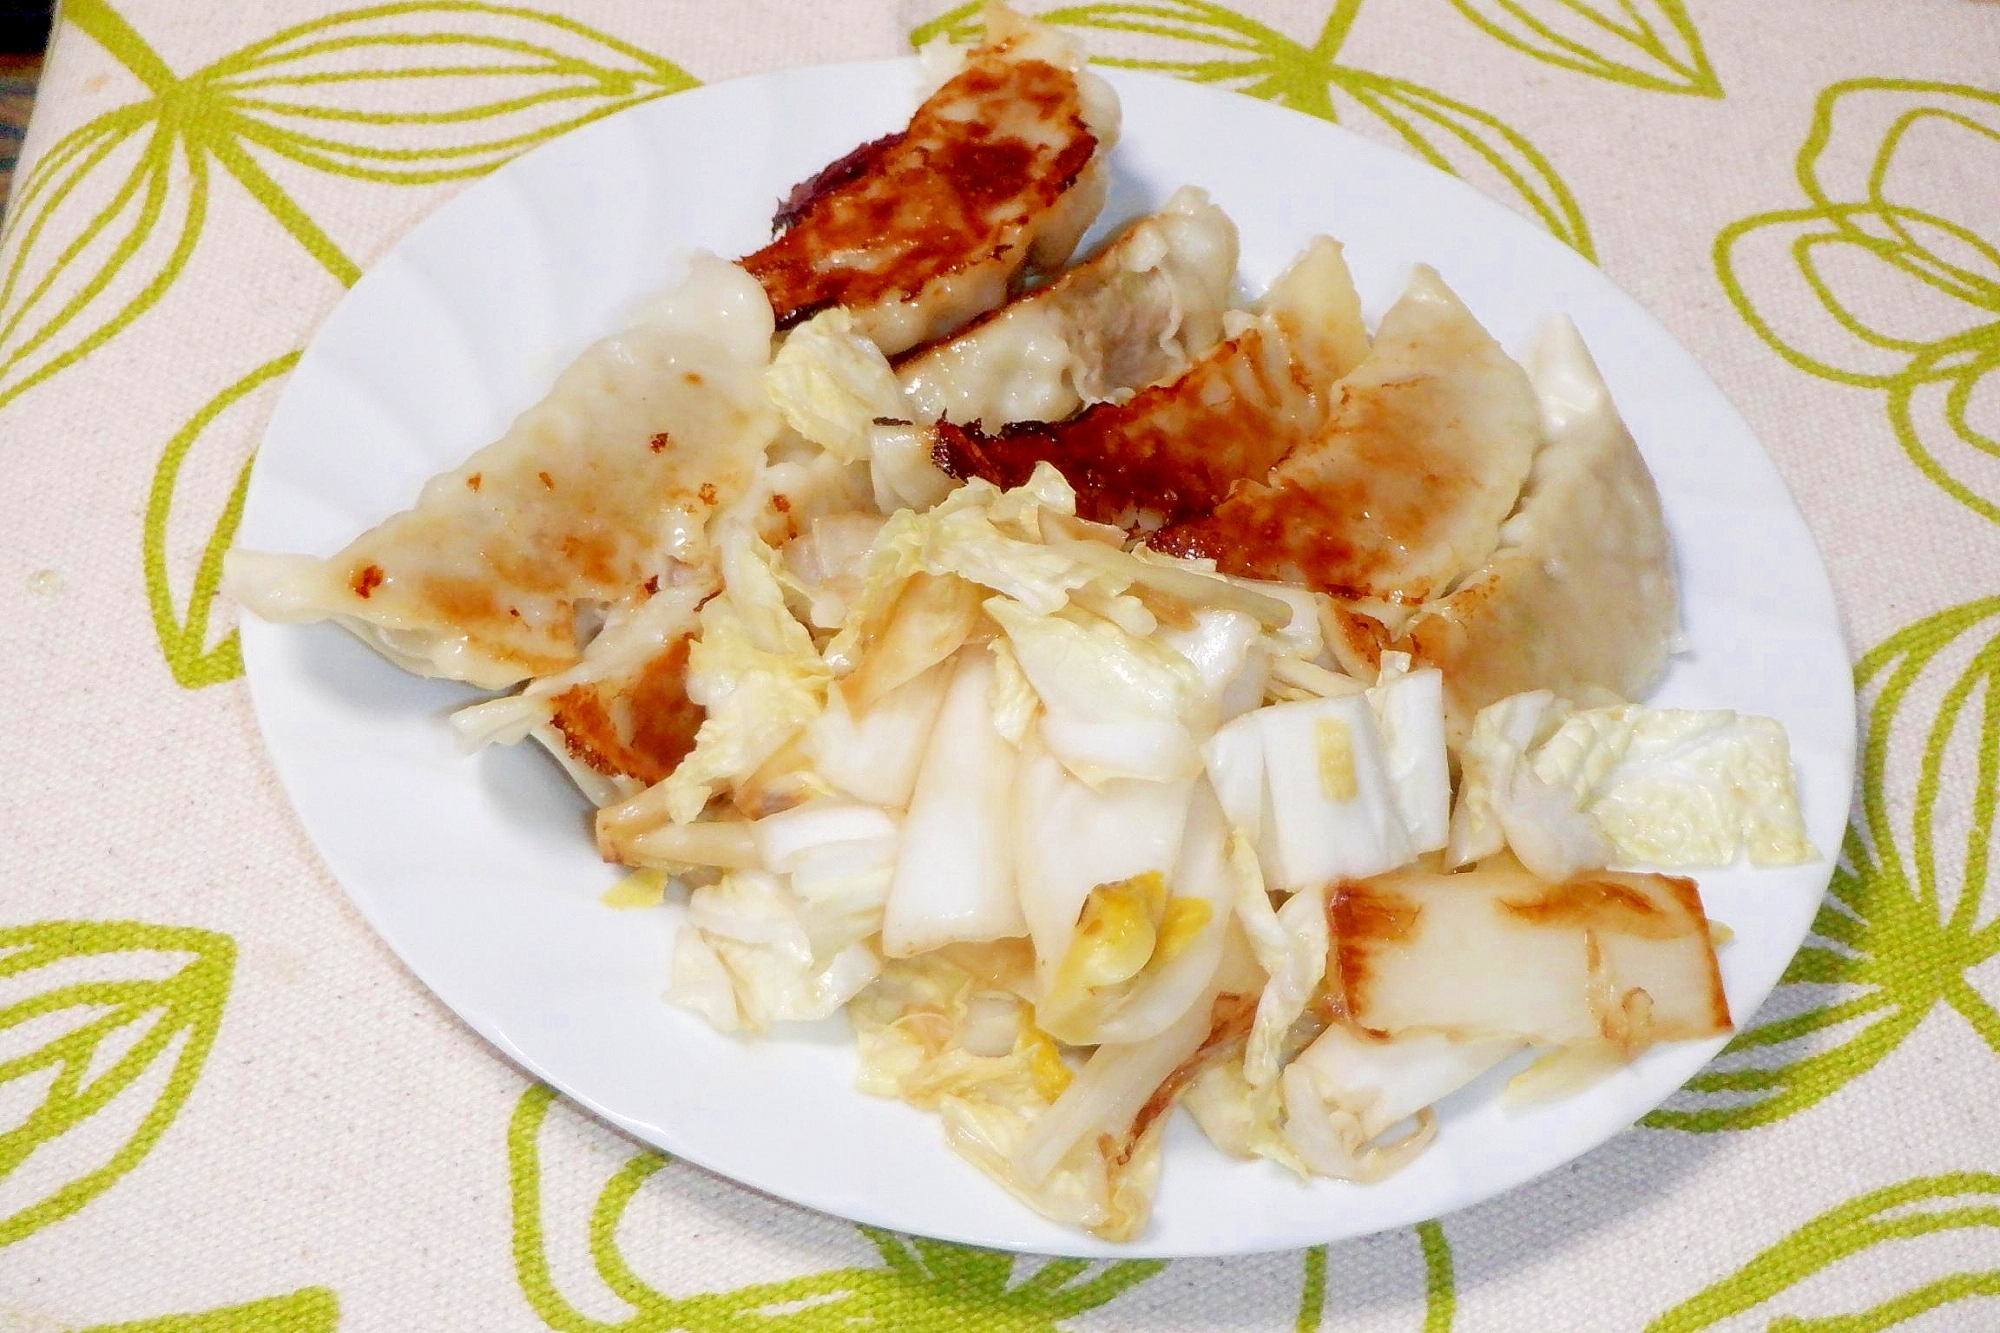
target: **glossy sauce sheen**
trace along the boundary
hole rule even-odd
[[[1249,487],[1217,508],[1213,516],[1161,535],[1151,545],[1175,555],[1213,558],[1224,572],[1301,584],[1341,597],[1380,597],[1418,602],[1443,591],[1444,580],[1416,567],[1438,533],[1464,504],[1476,481],[1444,460],[1428,457],[1420,442],[1431,405],[1424,383],[1410,381],[1365,396],[1344,390],[1336,415],[1340,448],[1298,457],[1268,484]]]
[[[781,235],[741,262],[769,294],[780,329],[789,328],[825,308],[912,300],[933,280],[985,262],[1020,242],[1019,233],[1074,185],[1098,147],[1084,120],[1075,76],[1042,61],[1006,59],[1007,45],[975,51],[965,68],[920,107],[905,132],[865,145],[796,189],[778,216]]]
[[[1161,532],[1150,544],[1174,555],[1212,558],[1227,573],[1304,585],[1339,598],[1413,604],[1439,597],[1489,558],[1527,477],[1540,432],[1537,399],[1525,375],[1431,271],[1420,268],[1406,294],[1383,319],[1372,354],[1338,386],[1326,431],[1285,458],[1267,481],[1238,487],[1210,515]]]

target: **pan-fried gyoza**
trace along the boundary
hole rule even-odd
[[[454,721],[469,745],[539,739],[591,798],[597,849],[630,871],[606,905],[676,902],[667,999],[724,1032],[754,1033],[846,1011],[854,1025],[859,1089],[935,1111],[953,1150],[1041,1214],[1116,1240],[1147,1225],[1168,1121],[1183,1107],[1223,1151],[1355,1183],[1387,1180],[1432,1142],[1439,1102],[1511,1061],[1510,1098],[1559,1097],[1588,1086],[1656,1043],[1721,1037],[1732,1025],[1710,921],[1688,867],[1809,860],[1784,731],[1769,719],[1645,706],[1678,631],[1671,551],[1651,477],[1576,329],[1556,320],[1518,365],[1433,270],[1420,267],[1370,336],[1339,245],[1322,236],[1248,309],[1229,309],[1238,236],[1216,201],[1186,189],[1062,270],[1101,201],[1118,108],[1063,38],[994,6],[986,33],[900,131],[841,158],[788,199],[777,239],[735,265],[699,257],[679,292],[581,359],[503,436],[334,557],[233,553],[226,585],[249,610],[279,621],[336,620],[409,669],[516,692],[471,704]]]

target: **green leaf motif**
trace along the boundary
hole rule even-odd
[[[345,11],[300,24],[215,62],[193,76],[229,137],[317,169],[363,179],[406,184],[479,176],[540,142],[630,105],[694,85],[679,67],[558,14],[468,0],[425,0]],[[438,131],[473,126],[478,133],[462,140]]]
[[[2000,1056],[2000,1014],[1965,974],[2000,951],[2000,921],[1982,919],[2000,790],[2000,598],[1989,598],[1936,614],[1901,630],[1863,657],[1855,669],[1858,688],[1874,688],[1861,748],[1861,806],[1808,941],[1793,959],[1762,1015],[1676,1097],[1641,1123],[1654,1127],[1702,1132],[1748,1128],[1786,1118],[1820,1102],[1876,1066],[1941,1004],[1956,1012],[1994,1053]],[[1926,722],[1905,716],[1917,691],[1938,696],[1937,713]],[[1907,791],[1908,823],[1897,817]]]
[[[1867,1194],[1828,1210],[1753,1258],[1741,1269],[1649,1323],[1645,1333],[1699,1333],[1731,1317],[1775,1301],[1804,1280],[1882,1244],[1952,1231],[2000,1227],[2000,1176],[1981,1173],[1957,1173],[1912,1180]],[[1768,1322],[1768,1333],[1875,1333],[1952,1303],[1973,1298],[2000,1296],[2000,1270],[1953,1273],[1855,1313],[1811,1316],[1781,1315]]]
[[[284,1295],[196,1313],[163,1316],[131,1322],[94,1326],[78,1333],[336,1333],[340,1309],[334,1292],[324,1287],[309,1287]]]
[[[125,108],[104,114],[60,139],[26,176],[9,210],[7,231],[0,238],[0,405],[72,364],[122,331],[157,302],[185,265],[202,228],[208,203],[209,163],[143,108]],[[119,182],[107,197],[96,182],[108,179]]]
[[[1682,0],[1450,0],[1471,22],[1507,45],[1546,63],[1643,90],[1721,98],[1722,88],[1708,60],[1698,32]]]
[[[1796,167],[1806,206],[1757,214],[1726,227],[1714,245],[1718,277],[1741,316],[1771,349],[1800,370],[1831,381],[1885,394],[1888,419],[1902,449],[1929,480],[1982,517],[2000,523],[2000,379],[1988,378],[2000,364],[2000,218],[1977,215],[1959,183],[2000,174],[2000,92],[1964,85],[1889,79],[1853,79],[1823,91]]]
[[[270,168],[282,162],[363,180],[409,185],[473,177],[558,134],[628,106],[692,86],[696,81],[677,66],[559,14],[476,0],[410,0],[336,12],[287,29],[179,77],[107,0],[68,0],[62,16],[113,54],[145,89],[144,99],[103,114],[57,141],[22,182],[0,242],[0,407],[103,345],[158,302],[184,269],[203,229],[215,169],[231,175],[336,281],[351,286],[361,269],[281,185]]]
[[[176,493],[188,455],[216,419],[261,386],[288,372],[300,356],[295,352],[274,359],[230,385],[196,413],[169,442],[155,471],[142,526],[142,559],[149,604],[159,645],[177,684],[193,690],[235,678],[243,671],[238,631],[233,629],[213,646],[209,642],[209,621],[220,586],[223,557],[233,540],[241,519],[252,459],[244,458],[223,508],[210,525],[190,587],[185,614],[177,610],[169,574],[168,533]]]
[[[618,1229],[628,1207],[644,1182],[668,1163],[659,1153],[641,1152],[628,1159],[601,1189],[588,1223],[589,1250],[598,1282],[632,1311],[616,1323],[588,1316],[562,1293],[547,1251],[543,1219],[540,1137],[556,1094],[539,1084],[523,1092],[508,1131],[515,1266],[522,1292],[538,1318],[559,1333],[708,1333],[753,1328],[771,1333],[958,1333],[974,1327],[985,1333],[1056,1333],[1062,1322],[1104,1305],[1164,1269],[1163,1262],[1050,1260],[1023,1276],[1018,1257],[862,1228],[883,1261],[883,1266],[846,1268],[724,1292],[672,1297],[657,1290],[636,1273],[619,1249]]]
[[[1191,81],[1229,88],[1332,121],[1366,123],[1434,166],[1503,194],[1586,258],[1596,258],[1589,230],[1574,196],[1546,157],[1526,138],[1489,113],[1412,82],[1339,63],[1337,57],[1358,14],[1362,0],[1337,0],[1310,46],[1245,15],[1206,0],[1111,0],[1048,9],[1036,15],[1045,22],[1077,30],[1088,40],[1101,33],[1145,46],[1152,55],[1098,55],[1101,64],[1164,72]],[[971,0],[914,29],[910,39],[917,46],[941,35],[959,43],[977,38],[979,3]]]
[[[232,980],[235,947],[229,937],[203,930],[131,922],[51,921],[0,930],[0,1087],[23,1080],[41,1096],[22,1122],[0,1133],[0,1246],[19,1240],[80,1209],[133,1168],[157,1142],[191,1093],[217,1032]],[[79,1145],[97,1115],[144,1111],[116,1145]],[[60,1171],[36,1171],[41,1150],[60,1150]],[[134,1105],[131,1098],[151,1095],[150,1105]]]
[[[1413,1229],[1421,1250],[1425,1272],[1425,1305],[1421,1333],[1451,1333],[1456,1311],[1456,1287],[1452,1250],[1440,1224],[1434,1220],[1417,1224]],[[1296,1333],[1321,1333],[1325,1317],[1328,1247],[1322,1244],[1304,1251],[1304,1269],[1300,1305],[1294,1326]]]

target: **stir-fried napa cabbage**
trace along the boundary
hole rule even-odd
[[[715,590],[683,591],[688,695],[703,717],[685,760],[643,791],[626,779],[597,820],[605,855],[655,875],[618,901],[656,902],[669,872],[687,893],[667,998],[725,1032],[849,1014],[861,1057],[858,1087],[935,1111],[952,1148],[1042,1214],[1113,1239],[1134,1236],[1150,1215],[1164,1123],[1180,1104],[1224,1152],[1273,1159],[1301,1175],[1379,1181],[1421,1153],[1436,1133],[1436,1104],[1524,1050],[1539,1057],[1510,1087],[1510,1099],[1559,1096],[1616,1069],[1649,1044],[1728,1031],[1712,932],[1691,881],[1605,869],[1807,857],[1782,730],[1764,718],[1577,704],[1537,691],[1488,706],[1453,750],[1443,673],[1386,650],[1357,677],[1328,650],[1336,607],[1305,589],[1216,574],[1212,562],[1128,549],[1124,532],[1077,518],[1075,492],[1046,461],[1018,488],[950,481],[927,458],[920,429],[890,420],[900,388],[882,355],[835,309],[799,327],[777,351],[764,383],[791,432],[779,466],[812,508],[777,524],[759,482],[715,530]],[[538,725],[550,690],[619,662],[649,622],[624,612],[569,675],[471,711],[465,725],[494,732]]]
[[[1514,1053],[1519,1043],[1504,1039],[1463,1041],[1433,1032],[1387,1038],[1344,1024],[1334,1024],[1286,1065],[1281,1082],[1284,1142],[1311,1173],[1361,1182],[1377,1180],[1391,1174],[1427,1146],[1435,1132],[1434,1104]]]
[[[1581,711],[1567,720],[1536,753],[1531,765],[1538,779],[1567,793],[1594,818],[1620,860],[1666,866],[1726,864],[1742,850],[1755,865],[1796,864],[1813,858],[1796,799],[1787,738],[1776,721],[1722,710],[1664,710],[1632,706]]]
[[[1070,608],[1040,617],[1012,599],[994,598],[984,606],[1006,635],[1015,659],[1041,702],[1041,739],[1069,771],[1090,784],[1121,778],[1168,782],[1192,777],[1201,764],[1194,736],[1203,710],[1199,676],[1189,661],[1171,649],[1130,633],[1102,617]]]
[[[975,479],[933,503],[843,525],[823,515],[778,551],[747,527],[720,534],[722,592],[704,605],[690,680],[710,713],[694,750],[673,777],[599,815],[602,842],[619,860],[678,869],[691,887],[668,997],[726,1031],[849,1012],[862,1050],[862,1088],[936,1110],[953,1147],[1034,1209],[1112,1238],[1134,1234],[1149,1214],[1164,1119],[1181,1102],[1225,1152],[1270,1158],[1301,1174],[1370,1182],[1394,1173],[1432,1140],[1437,1103],[1523,1049],[1541,1057],[1509,1096],[1554,1096],[1611,1072],[1649,1044],[1728,1030],[1711,932],[1690,881],[1605,871],[1615,861],[1802,854],[1781,731],[1761,720],[1622,707],[1581,709],[1544,691],[1490,706],[1451,753],[1442,673],[1389,650],[1359,679],[1326,652],[1327,603],[1304,590],[1219,576],[1205,563],[1126,549],[1123,533],[1076,519],[1074,493],[1051,464],[1011,491]]]
[[[1722,710],[1670,710],[1631,705],[1575,710],[1545,691],[1501,700],[1478,713],[1462,755],[1463,777],[1451,827],[1449,862],[1460,866],[1508,848],[1537,874],[1556,880],[1613,863],[1670,867],[1728,865],[1742,852],[1755,865],[1795,864],[1814,858],[1798,807],[1787,738],[1776,721]]]
[[[1554,884],[1506,857],[1451,875],[1414,867],[1339,888],[1329,900],[1329,920],[1338,958],[1331,1007],[1347,1022],[1390,1037],[1433,1031],[1462,1040],[1511,1040],[1543,1047],[1617,1045],[1630,1055],[1653,1041],[1715,1036],[1729,1030],[1730,1020],[1707,920],[1693,881],[1659,874],[1597,871]]]
[[[1391,562],[1451,568],[1395,604],[1218,572],[1216,559],[1175,557],[1083,517],[1056,446],[1013,488],[947,474],[937,422],[1061,416],[1170,384],[1245,328],[1261,327],[1325,372],[1277,387],[1308,439],[1269,468],[1291,490],[1324,484],[1332,444],[1342,478],[1375,476],[1349,445],[1407,380],[1395,337],[1367,339],[1337,245],[1323,239],[1250,311],[1226,311],[1235,229],[1199,190],[1120,231],[1097,255],[955,335],[889,361],[858,311],[835,304],[778,337],[762,304],[727,326],[753,438],[705,520],[671,537],[676,560],[617,596],[583,590],[544,671],[516,694],[463,709],[453,723],[470,743],[540,738],[595,801],[599,850],[633,871],[602,899],[608,908],[680,910],[666,998],[721,1031],[749,1033],[846,1012],[859,1050],[858,1088],[936,1112],[951,1146],[1033,1210],[1115,1240],[1145,1227],[1160,1170],[1163,1128],[1180,1105],[1223,1152],[1273,1160],[1299,1174],[1369,1183],[1393,1174],[1432,1142],[1439,1102],[1512,1061],[1511,1101],[1564,1095],[1621,1067],[1651,1043],[1721,1036],[1732,1024],[1710,923],[1694,883],[1660,869],[1810,859],[1784,731],[1771,719],[1620,703],[1590,683],[1640,675],[1581,662],[1653,662],[1672,606],[1665,543],[1649,478],[1573,328],[1561,328],[1530,357],[1543,414],[1536,449],[1525,376],[1446,291],[1422,275],[1399,315],[1456,331],[1425,342],[1426,372],[1507,431],[1464,552],[1413,539]],[[1608,609],[1580,647],[1473,652],[1512,622],[1493,607]],[[1593,541],[1572,520],[1610,493],[1642,520],[1588,576],[1532,554]],[[1232,496],[1277,490],[1253,477]],[[1358,652],[1360,623],[1384,631]]]
[[[1019,937],[1027,931],[1016,883],[1009,814],[1017,751],[994,727],[988,700],[995,671],[991,655],[975,650],[963,653],[954,664],[942,704],[922,758],[891,883],[883,932],[883,947],[893,957],[910,957],[949,943]]]
[[[747,527],[732,527],[717,538],[723,590],[700,608],[700,630],[687,653],[687,696],[707,711],[691,750],[669,777],[598,815],[599,844],[614,855],[625,839],[668,820],[683,825],[699,817],[719,788],[751,779],[821,712],[830,674],[807,628],[794,617],[785,600],[777,554]]]
[[[879,973],[882,961],[872,941],[880,932],[899,840],[897,822],[877,806],[823,799],[753,822],[748,831],[762,869],[736,869],[694,889],[688,898],[686,923],[677,940],[669,999],[704,1016],[717,1028],[762,1030],[775,1021],[820,1019],[836,1011]]]
[[[869,460],[871,428],[878,418],[899,418],[904,414],[901,391],[892,368],[877,346],[857,330],[850,311],[834,306],[795,328],[774,355],[763,379],[766,394],[791,428],[842,461]]]
[[[1046,1216],[1112,1238],[1131,1238],[1146,1222],[1159,1168],[1159,1122],[1124,1140],[1096,1138],[1067,1145],[1031,1179],[1016,1164],[1016,1156],[1077,1078],[1052,1039],[1035,1025],[1033,1009],[1008,986],[1006,954],[939,955],[891,963],[849,1006],[860,1054],[859,1088],[879,1095],[896,1097],[939,1114],[952,1146],[1018,1198]]]

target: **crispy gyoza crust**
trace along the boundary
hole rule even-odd
[[[1115,103],[1063,38],[1001,10],[985,44],[969,52],[963,68],[920,106],[906,130],[861,147],[795,190],[778,215],[779,236],[741,262],[769,294],[780,330],[834,305],[852,310],[859,328],[890,355],[941,336],[999,304],[1026,271],[1049,271],[1062,265],[1102,205],[1105,186],[1103,158],[1116,134]]]
[[[667,777],[691,749],[706,711],[687,696],[686,671],[691,643],[700,630],[698,611],[716,589],[712,579],[697,577],[689,582],[665,586],[636,606],[614,609],[573,668],[536,680],[519,693],[470,705],[453,716],[454,727],[465,744],[511,743],[532,735],[556,756],[587,796],[600,805],[632,794]]]
[[[1179,379],[1143,390],[1126,404],[1101,403],[1064,422],[1018,422],[989,436],[977,427],[938,422],[934,462],[956,478],[982,477],[1006,489],[1025,484],[1038,462],[1052,462],[1076,490],[1079,517],[1145,531],[1209,513],[1237,480],[1262,476],[1299,440],[1296,428],[1311,411],[1310,392],[1292,378],[1282,353],[1262,329],[1252,328],[1226,344],[1221,355],[1204,359]]]
[[[494,689],[568,670],[581,659],[579,617],[590,609],[640,606],[676,568],[705,560],[711,516],[751,488],[780,422],[759,391],[772,328],[759,290],[737,267],[710,256],[697,261],[687,285],[655,313],[587,350],[494,442],[426,484],[413,507],[389,517],[329,558],[235,550],[225,566],[225,591],[258,616],[285,624],[336,620],[405,669]]]
[[[1176,378],[1145,388],[1123,403],[1102,402],[1063,422],[1015,422],[990,435],[973,426],[938,423],[934,462],[956,477],[978,476],[1007,488],[1023,484],[1039,461],[1054,464],[1076,490],[1080,516],[1144,532],[1208,514],[1241,482],[1261,482],[1282,457],[1314,440],[1326,425],[1331,390],[1366,354],[1367,342],[1351,280],[1336,243],[1321,237],[1273,285],[1258,316]]]
[[[657,656],[647,660],[629,680],[587,681],[572,686],[552,698],[550,724],[562,737],[566,751],[575,761],[604,776],[628,778],[647,786],[665,779],[692,748],[706,711],[689,699],[685,685],[691,632],[676,639]]]
[[[1394,634],[1376,618],[1352,612],[1334,620],[1333,648],[1355,671],[1370,671],[1384,648],[1407,651],[1444,671],[1450,732],[1462,738],[1478,710],[1511,694],[1546,688],[1573,700],[1596,688],[1630,700],[1646,697],[1662,673],[1680,625],[1672,549],[1655,483],[1581,338],[1568,320],[1549,325],[1527,356],[1527,369],[1542,401],[1546,434],[1522,500],[1502,530],[1501,544],[1484,566],[1441,600],[1426,605]]]
[[[1526,376],[1431,270],[1419,267],[1408,290],[1382,321],[1371,356],[1339,385],[1328,428],[1309,445],[1293,450],[1264,482],[1238,487],[1211,515],[1162,531],[1151,544],[1175,555],[1214,558],[1225,572],[1304,585],[1344,600],[1374,599],[1406,607],[1441,596],[1489,557],[1527,476],[1539,435],[1537,404]]]

